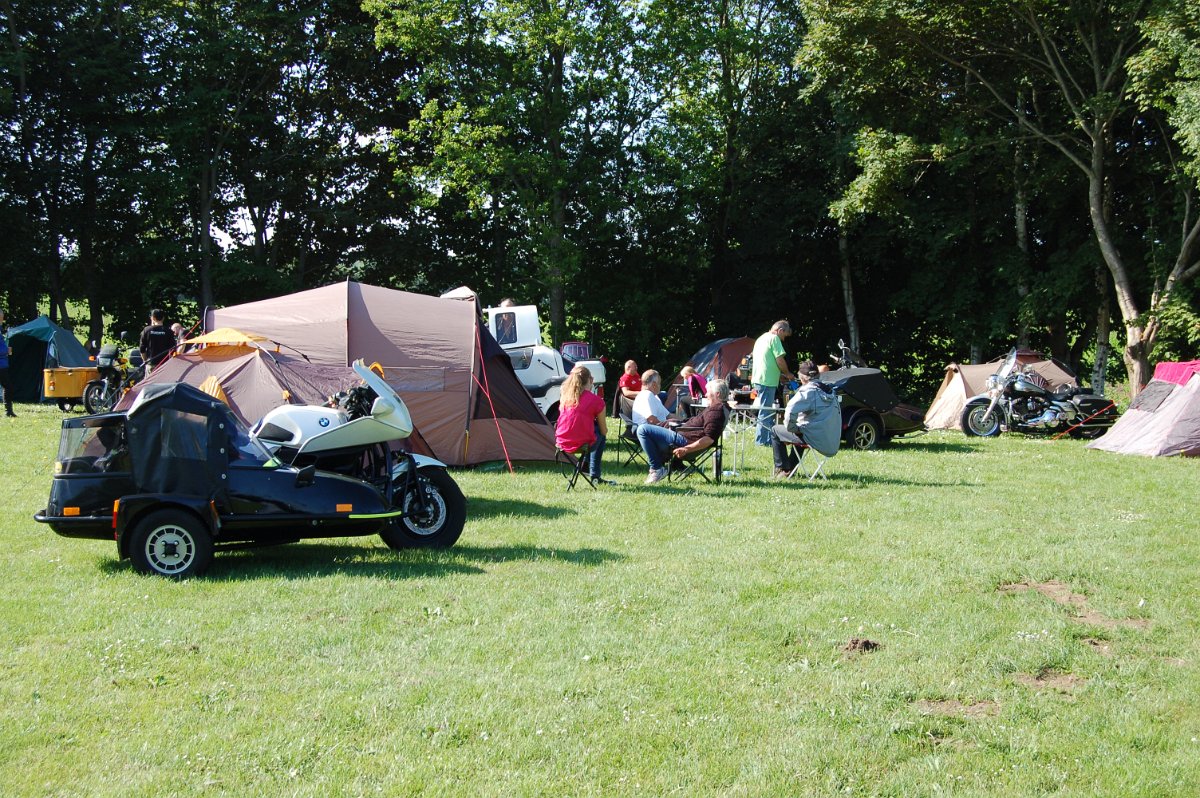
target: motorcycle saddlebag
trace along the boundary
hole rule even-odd
[[[1080,394],[1073,398],[1074,403],[1078,406],[1083,417],[1086,418],[1103,411],[1114,403],[1105,397],[1092,394]]]

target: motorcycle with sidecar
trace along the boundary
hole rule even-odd
[[[179,579],[203,574],[217,550],[288,543],[308,538],[381,534],[389,546],[449,546],[457,540],[465,521],[465,499],[440,462],[379,445],[410,435],[412,427],[404,402],[381,379],[356,395],[369,404],[365,414],[351,419],[343,408],[325,408],[327,436],[312,436],[320,443],[297,450],[322,452],[343,462],[336,471],[332,459],[296,464],[269,451],[221,401],[185,383],[166,383],[147,386],[127,413],[110,413],[64,419],[49,501],[34,518],[64,537],[115,539],[120,559],[129,558],[137,571]],[[370,472],[347,465],[356,453],[360,463],[374,463]]]

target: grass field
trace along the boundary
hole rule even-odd
[[[1109,795],[1200,796],[1200,556],[1196,544],[1200,462],[1124,457],[1086,450],[1080,442],[933,434],[874,453],[844,452],[829,463],[826,484],[770,482],[769,450],[756,450],[743,474],[720,485],[642,486],[644,471],[607,469],[620,486],[565,494],[559,475],[536,465],[512,474],[486,469],[455,473],[470,501],[468,526],[457,548],[443,552],[393,553],[375,539],[336,539],[219,555],[206,578],[180,583],[135,575],[109,542],[63,540],[30,519],[46,500],[60,412],[19,405],[20,418],[0,420],[0,471],[7,496],[0,519],[2,678],[0,682],[0,793],[6,796],[377,795]]]

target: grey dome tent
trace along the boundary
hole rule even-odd
[[[74,335],[45,316],[40,316],[29,322],[9,329],[8,336],[10,351],[9,377],[13,392],[13,400],[20,402],[37,402],[43,400],[43,369],[60,367],[69,368],[87,367],[93,365],[86,350]]]

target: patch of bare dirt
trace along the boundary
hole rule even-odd
[[[963,717],[974,718],[991,717],[997,715],[1000,708],[998,703],[988,700],[965,704],[957,700],[951,699],[941,700],[919,700],[915,704],[923,714],[953,717]]]
[[[856,637],[852,639],[840,649],[844,655],[849,656],[872,652],[881,648],[883,644],[866,638],[860,638]]]
[[[1095,652],[1102,656],[1110,658],[1114,655],[1110,644],[1106,641],[1094,638],[1086,638],[1081,641]]]
[[[1058,604],[1072,608],[1075,612],[1074,620],[1108,629],[1123,628],[1147,629],[1150,621],[1135,618],[1113,619],[1087,607],[1087,596],[1071,592],[1067,585],[1055,579],[1038,583],[1027,581],[999,586],[998,591],[1006,594],[1033,591],[1040,593]]]
[[[1049,689],[1057,692],[1069,694],[1073,692],[1076,687],[1086,683],[1086,680],[1072,674],[1049,671],[1043,671],[1037,674],[1017,674],[1015,678],[1018,683],[1040,690]]]

